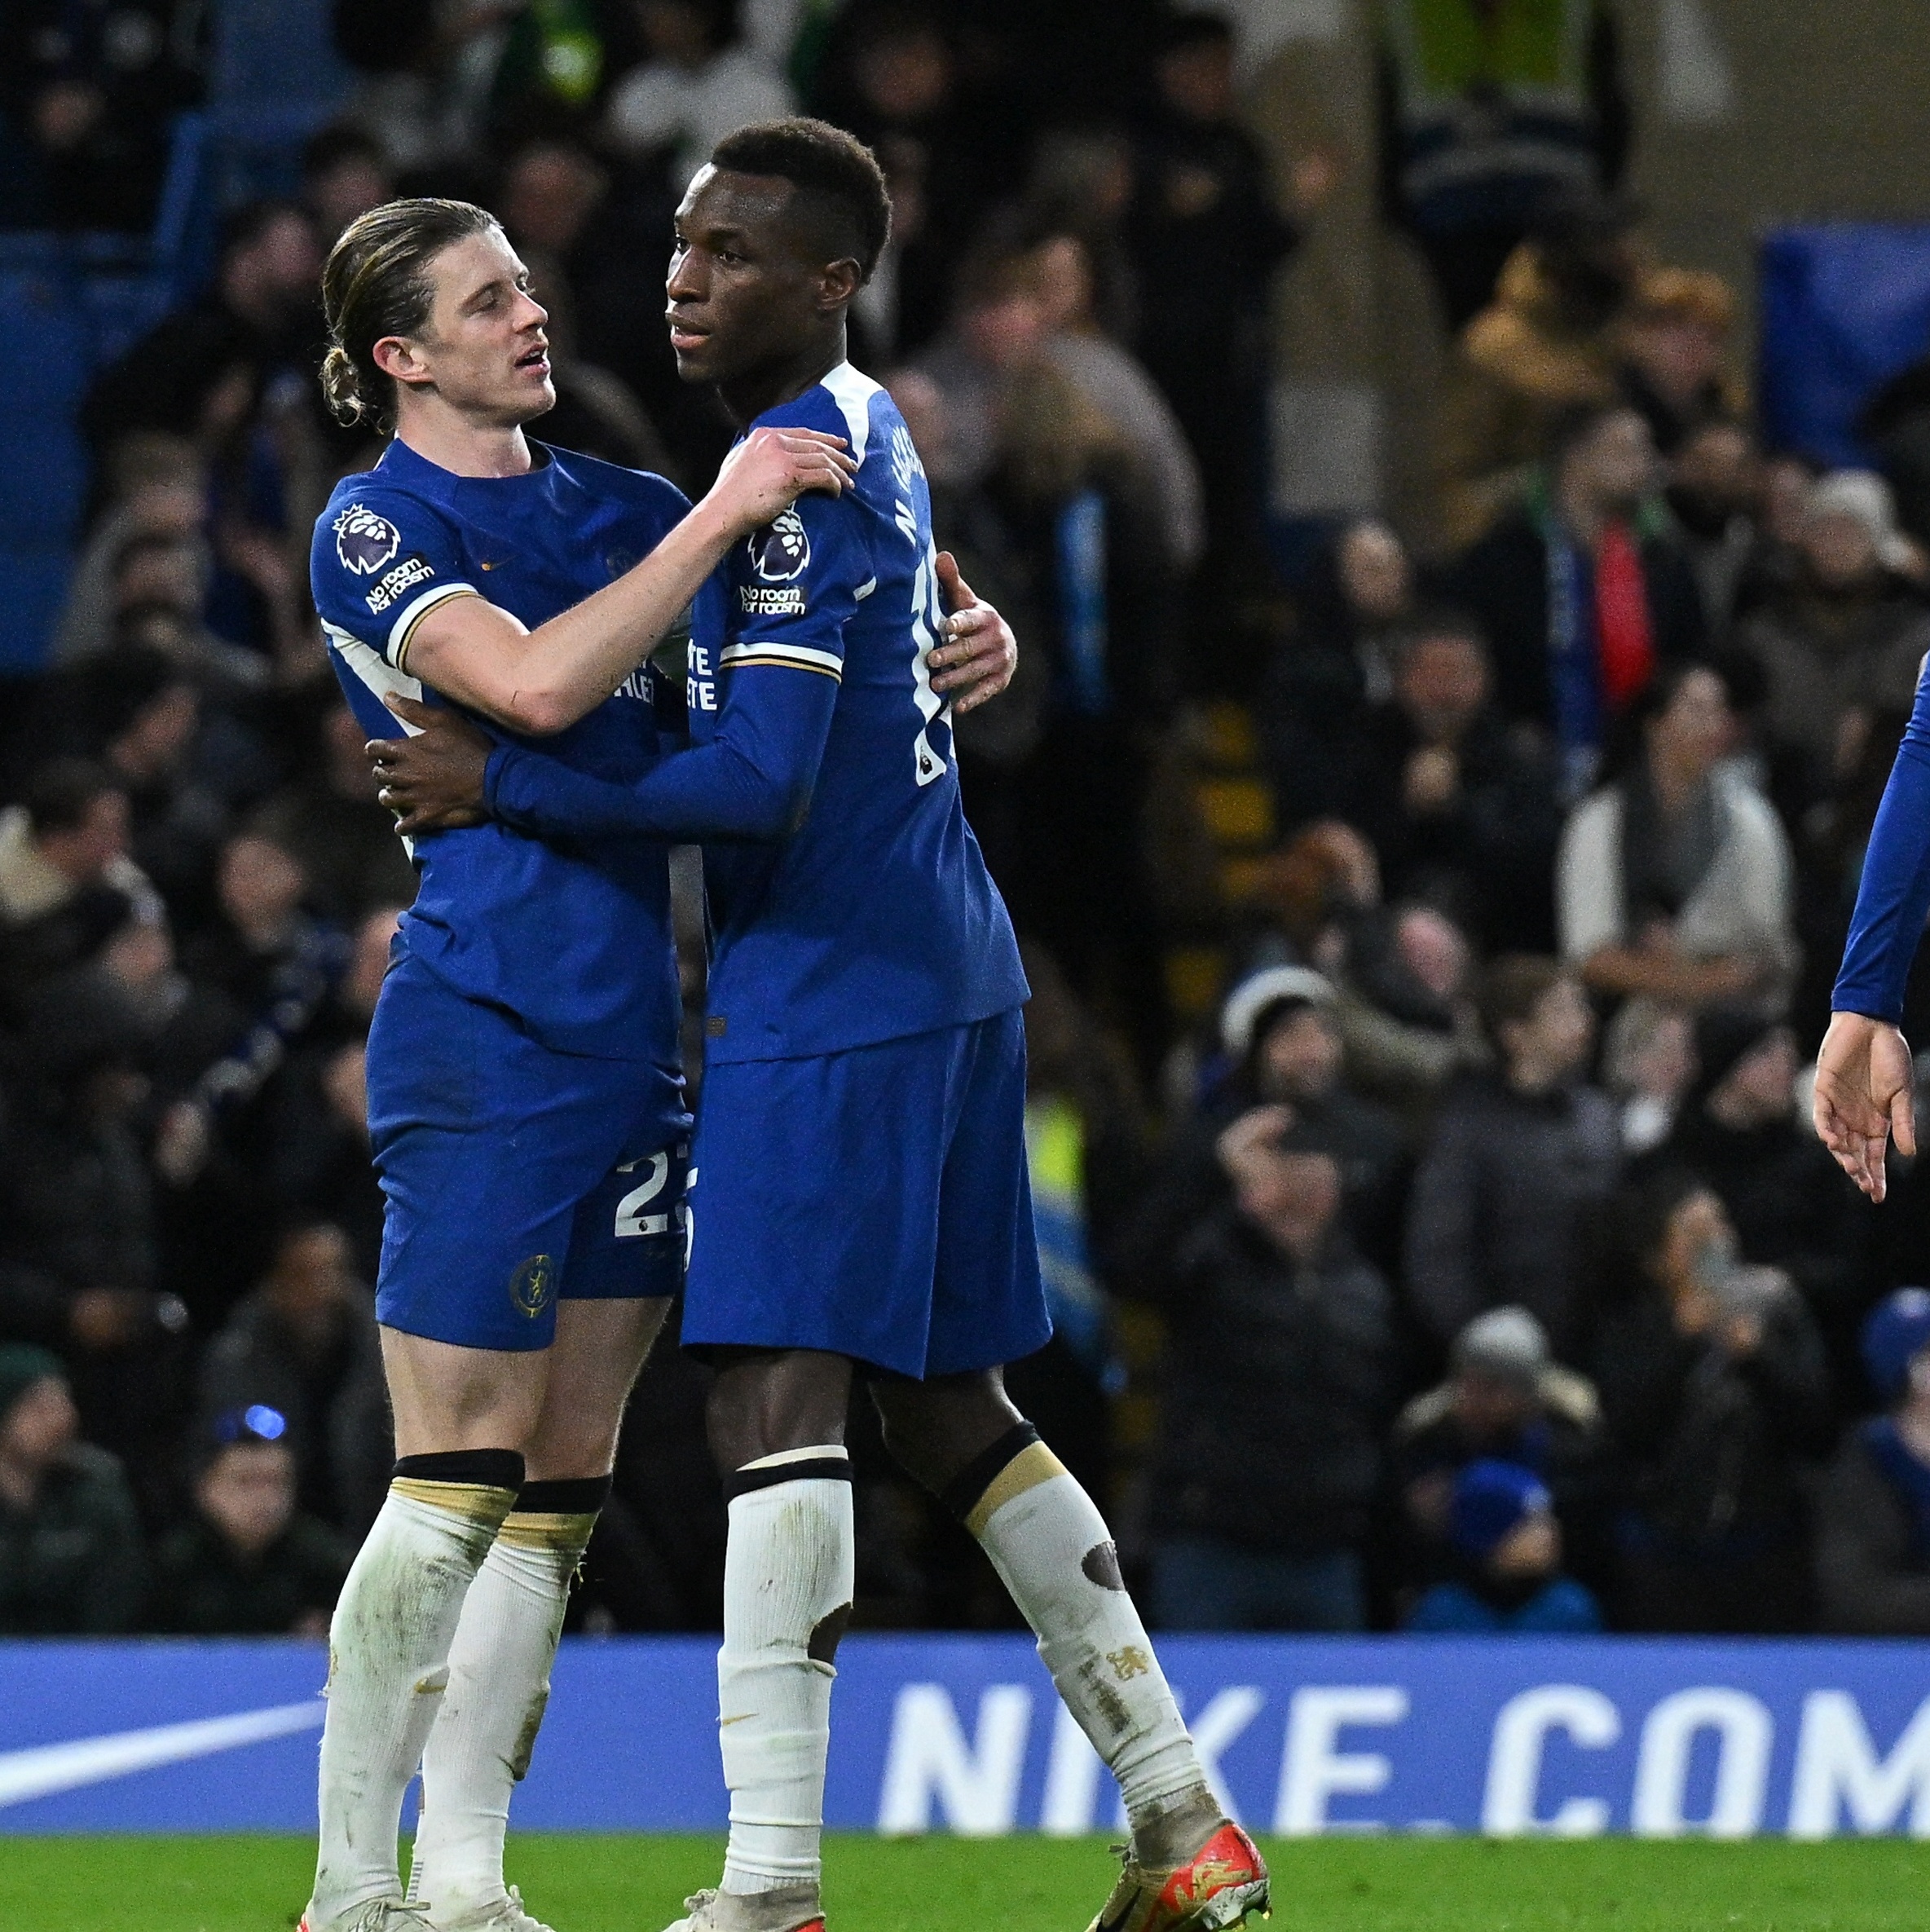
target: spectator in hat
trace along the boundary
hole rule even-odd
[[[1405,1275],[1411,1306],[1425,1330],[1444,1345],[1485,1309],[1512,1304],[1533,1314],[1564,1356],[1578,1343],[1581,1325],[1578,1238],[1584,1211],[1612,1189],[1622,1158],[1614,1105],[1583,1079],[1595,1032],[1593,1014],[1577,977],[1555,959],[1517,955],[1494,962],[1481,989],[1482,1014],[1500,1060],[1496,1073],[1468,1076],[1444,1103],[1416,1176],[1407,1228]]]
[[[127,1630],[134,1622],[143,1583],[141,1535],[134,1501],[116,1458],[78,1440],[78,1419],[60,1359],[46,1349],[18,1343],[0,1347],[0,1635],[102,1635]]]
[[[1487,1459],[1532,1471],[1547,1487],[1568,1549],[1585,1575],[1602,1568],[1606,1490],[1605,1446],[1596,1392],[1584,1378],[1553,1362],[1543,1326],[1522,1308],[1504,1306],[1476,1317],[1454,1339],[1447,1380],[1411,1401],[1395,1424],[1391,1461],[1399,1502],[1401,1569],[1405,1581],[1421,1589],[1459,1574],[1450,1534],[1456,1479],[1472,1464]]]
[[[1395,1219],[1405,1151],[1399,1125],[1385,1109],[1354,1092],[1346,1079],[1333,985],[1306,966],[1290,965],[1264,968],[1236,986],[1223,1009],[1219,1031],[1225,1072],[1201,1112],[1180,1127],[1161,1165],[1164,1177],[1121,1242],[1121,1259],[1135,1276],[1170,1266],[1178,1242],[1232,1193],[1227,1136],[1243,1122],[1258,1120],[1284,1147],[1329,1153],[1339,1165],[1347,1221],[1364,1251],[1379,1254]]]
[[[1534,1471],[1521,1465],[1487,1458],[1466,1466],[1453,1482],[1448,1515],[1450,1545],[1460,1566],[1459,1577],[1435,1584],[1422,1596],[1404,1627],[1417,1633],[1473,1634],[1584,1634],[1602,1629],[1602,1611],[1591,1591],[1562,1571],[1562,1534],[1549,1489]]]
[[[157,1633],[195,1636],[289,1634],[322,1638],[348,1566],[348,1551],[333,1531],[297,1510],[296,1460],[285,1439],[286,1420],[273,1409],[258,1405],[217,1418],[195,1480],[193,1519],[162,1540],[155,1552],[155,1581],[146,1625]]]
[[[1841,470],[1810,483],[1801,502],[1790,576],[1742,624],[1738,641],[1761,663],[1769,686],[1764,728],[1779,774],[1778,792],[1798,812],[1839,791],[1856,767],[1873,722],[1880,714],[1909,715],[1920,664],[1930,645],[1930,608],[1921,584],[1921,556],[1898,527],[1888,487],[1875,473]]]
[[[1930,1636],[1930,1290],[1907,1286],[1894,1291],[1871,1313],[1862,1331],[1862,1352],[1871,1384],[1883,1409],[1848,1435],[1826,1477],[1819,1499],[1816,1564],[1822,1621],[1826,1629],[1861,1635]]]
[[[1184,1241],[1167,1308],[1171,1330],[1148,1488],[1155,1615],[1169,1628],[1351,1631],[1364,1627],[1364,1546],[1382,1469],[1381,1444],[1394,1389],[1393,1299],[1383,1278],[1355,1251],[1342,1220],[1340,1170],[1329,1155],[1289,1152],[1265,1114],[1254,1113],[1236,1123],[1221,1143],[1234,1190]]]

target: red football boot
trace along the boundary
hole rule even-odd
[[[1250,1912],[1269,1913],[1269,1880],[1266,1864],[1250,1837],[1239,1826],[1226,1820],[1187,1863],[1169,1869],[1148,1869],[1139,1864],[1128,1848],[1122,1853],[1124,1869],[1107,1902],[1091,1922],[1087,1932],[1211,1932],[1241,1925]]]

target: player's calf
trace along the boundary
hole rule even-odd
[[[1227,1925],[1266,1902],[1264,1865],[1213,1797],[1138,1612],[1124,1586],[1114,1544],[1097,1507],[1027,1423],[1020,1421],[967,1464],[941,1491],[941,1500],[981,1544],[1038,1639],[1038,1650],[1067,1705],[1120,1784],[1134,1839],[1125,1874],[1097,1925],[1103,1932],[1170,1932],[1174,1927]],[[1190,1886],[1199,1894],[1176,1917],[1177,1900]]]

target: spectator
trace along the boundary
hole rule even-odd
[[[1547,730],[1558,748],[1566,793],[1575,796],[1593,777],[1611,725],[1646,685],[1656,667],[1698,655],[1704,638],[1701,598],[1688,562],[1650,501],[1659,477],[1653,443],[1643,419],[1624,404],[1582,406],[1562,417],[1552,433],[1545,482],[1464,557],[1450,574],[1455,595],[1482,624],[1494,652],[1496,699],[1504,713]]]
[[[1487,304],[1504,265],[1526,236],[1586,190],[1615,187],[1626,160],[1630,117],[1620,86],[1619,39],[1613,11],[1589,0],[1532,7],[1513,33],[1478,0],[1401,0],[1386,13],[1382,99],[1390,125],[1383,130],[1392,203],[1426,254],[1451,329],[1457,331]],[[1553,47],[1552,74],[1541,50]]]
[[[1230,1199],[1236,1175],[1230,1153],[1245,1144],[1251,1122],[1263,1120],[1289,1151],[1324,1153],[1335,1161],[1341,1173],[1345,1217],[1358,1246],[1378,1263],[1395,1261],[1387,1238],[1395,1224],[1404,1149],[1399,1124],[1385,1109],[1355,1092],[1345,1078],[1336,989],[1324,977],[1303,966],[1279,966],[1257,971],[1234,989],[1222,1010],[1219,1034],[1226,1077],[1199,1112],[1178,1127],[1159,1164],[1157,1183],[1130,1224],[1125,1246],[1135,1275],[1170,1273],[1178,1242],[1218,1206]]]
[[[1717,417],[1688,429],[1671,455],[1666,499],[1701,594],[1706,634],[1712,638],[1725,638],[1747,601],[1761,595],[1764,564],[1763,499],[1764,466],[1754,439],[1742,424]]]
[[[1691,1019],[1681,1010],[1640,999],[1625,1001],[1616,1012],[1605,1034],[1602,1061],[1602,1084],[1619,1107],[1622,1148],[1631,1158],[1647,1152],[1668,1140],[1697,1067]]]
[[[1154,66],[1155,105],[1139,128],[1133,159],[1139,186],[1127,228],[1137,268],[1139,356],[1179,417],[1205,484],[1208,526],[1223,567],[1260,538],[1258,508],[1267,495],[1265,433],[1272,360],[1268,326],[1271,281],[1299,239],[1276,204],[1261,148],[1237,119],[1232,28],[1214,13],[1181,12],[1165,22]],[[1214,342],[1214,354],[1203,357],[1196,348],[1203,332]]]
[[[1915,1287],[1897,1290],[1872,1312],[1862,1330],[1862,1353],[1881,1410],[1847,1436],[1824,1481],[1818,1499],[1817,1576],[1822,1625],[1827,1629],[1858,1635],[1923,1637],[1930,1634],[1930,1292]]]
[[[383,1227],[383,1198],[371,1164],[365,1065],[367,1033],[390,955],[400,909],[390,905],[368,913],[355,929],[348,965],[311,1043],[297,1050],[263,1097],[269,1145],[267,1180],[274,1199],[289,1212],[317,1216],[340,1228],[349,1241],[356,1273],[372,1281],[378,1272]]]
[[[1316,553],[1298,596],[1297,622],[1269,667],[1262,700],[1262,727],[1281,823],[1289,830],[1309,820],[1342,813],[1353,802],[1347,749],[1359,740],[1369,708],[1392,698],[1398,647],[1414,607],[1414,571],[1399,536],[1379,520],[1362,518],[1350,523]]]
[[[668,187],[677,196],[720,141],[744,125],[780,117],[792,110],[789,88],[761,53],[740,36],[738,0],[640,0],[635,9],[648,52],[646,60],[617,82],[610,94],[604,123],[611,141],[632,157],[668,162]]]
[[[1346,817],[1373,841],[1390,895],[1428,898],[1454,906],[1487,950],[1546,951],[1553,943],[1553,875],[1561,821],[1553,763],[1531,734],[1510,728],[1490,704],[1491,679],[1485,643],[1470,622],[1449,611],[1421,612],[1411,620],[1399,646],[1392,696],[1366,716]]]
[[[1392,1463],[1399,1506],[1403,1580],[1417,1588],[1448,1580],[1459,1570],[1452,1545],[1456,1482],[1470,1466],[1490,1459],[1525,1468],[1548,1488],[1569,1550],[1602,1559],[1607,1484],[1598,1400],[1586,1379],[1553,1363],[1542,1325],[1523,1309],[1500,1307],[1475,1318],[1454,1339],[1447,1381],[1412,1400],[1398,1419],[1393,1436]]]
[[[1154,1612],[1166,1628],[1358,1631],[1365,1623],[1362,1548],[1381,1467],[1381,1442],[1393,1395],[1392,1301],[1382,1277],[1354,1254],[1343,1231],[1340,1170],[1329,1155],[1286,1153],[1276,1143],[1275,1123],[1250,1115],[1225,1150],[1235,1180],[1233,1202],[1210,1215],[1183,1249],[1151,1483]]]
[[[1835,792],[1856,767],[1876,713],[1910,710],[1921,661],[1930,647],[1930,604],[1911,576],[1916,554],[1896,526],[1887,487],[1869,472],[1839,471],[1813,484],[1808,494],[1796,544],[1794,577],[1764,602],[1743,624],[1738,641],[1759,659],[1768,677],[1767,730],[1787,774],[1780,787],[1796,815]]]
[[[1556,876],[1562,951],[1593,991],[1606,996],[1640,996],[1692,1008],[1714,1003],[1748,1002],[1778,1012],[1787,999],[1796,964],[1791,852],[1774,812],[1760,795],[1721,762],[1731,742],[1732,719],[1723,683],[1710,668],[1666,668],[1631,702],[1606,781],[1574,812],[1562,835]]]
[[[132,1627],[144,1586],[142,1542],[134,1501],[115,1458],[77,1439],[78,1419],[59,1359],[43,1348],[14,1344],[0,1346],[0,1633],[7,1636],[113,1635]]]
[[[1647,421],[1656,447],[1665,458],[1672,458],[1696,430],[1716,423],[1737,421],[1747,404],[1727,364],[1736,310],[1734,293],[1721,277],[1707,271],[1656,268],[1640,276],[1620,328],[1622,393]]]
[[[1481,1011],[1500,1061],[1496,1074],[1470,1077],[1445,1101],[1416,1176],[1407,1229],[1406,1282],[1412,1306],[1424,1328],[1443,1346],[1484,1310],[1508,1304],[1527,1310],[1552,1337],[1558,1353],[1571,1358],[1584,1328],[1580,1275],[1581,1228],[1586,1211],[1613,1189],[1621,1157],[1613,1104],[1582,1080],[1594,1037],[1594,1017],[1580,983],[1554,959],[1514,955],[1496,961],[1485,976]]]
[[[1198,562],[1205,543],[1201,473],[1174,411],[1140,363],[1100,327],[1096,307],[1095,267],[1091,243],[1074,232],[1047,233],[1025,259],[1043,311],[1047,359],[1084,403],[1108,425],[1131,466],[1133,486],[1145,496],[1153,517],[1148,533],[1160,543],[1165,567],[1182,576]]]
[[[259,1405],[220,1417],[194,1484],[195,1515],[161,1542],[155,1552],[153,1591],[146,1623],[156,1633],[198,1637],[288,1634],[323,1639],[350,1559],[346,1547],[328,1528],[298,1511],[295,1460],[283,1437],[284,1419],[272,1409]]]
[[[1832,1428],[1823,1353],[1798,1294],[1778,1271],[1738,1264],[1734,1232],[1717,1195],[1680,1170],[1661,1170],[1618,1202],[1618,1241],[1601,1286],[1604,1299],[1589,1362],[1621,1467],[1627,1504],[1620,1528],[1620,1621],[1635,1630],[1769,1634],[1804,1629],[1811,1613],[1803,1465],[1828,1448]]]
[[[213,1428],[222,1418],[266,1409],[282,1419],[300,1508],[358,1542],[382,1502],[394,1453],[382,1377],[372,1296],[353,1273],[347,1242],[341,1229],[326,1223],[296,1220],[283,1231],[267,1277],[236,1308],[207,1350],[201,1371],[199,1408],[205,1427]]]
[[[1519,247],[1509,259],[1493,303],[1467,324],[1450,362],[1434,433],[1434,468],[1439,482],[1438,536],[1452,549],[1474,542],[1530,490],[1562,419],[1580,410],[1610,408],[1615,402],[1619,353],[1615,329],[1639,271],[1623,214],[1606,208],[1578,205],[1555,219],[1546,234]]]
[[[5,226],[134,231],[153,223],[165,173],[173,117],[200,99],[209,51],[209,15],[192,0],[135,0],[112,7],[64,4],[61,0],[19,0],[7,9],[0,31],[0,112],[30,161],[29,205],[8,211]]]
[[[1358,918],[1346,941],[1337,1014],[1349,1073],[1361,1090],[1401,1110],[1418,1127],[1447,1084],[1464,1070],[1486,1067],[1491,1057],[1470,989],[1475,973],[1473,951],[1465,935],[1446,912],[1425,903],[1412,903]]]
[[[396,196],[394,174],[383,145],[364,130],[347,123],[333,123],[318,130],[304,145],[302,157],[302,199],[314,222],[318,240],[325,250],[357,217]]]
[[[41,766],[29,779],[24,802],[0,811],[0,958],[9,995],[16,1003],[38,980],[85,960],[123,918],[130,903],[152,918],[160,908],[152,889],[129,855],[130,818],[126,793],[102,767],[80,759],[56,759]]]
[[[21,1070],[0,1136],[0,1334],[64,1348],[88,1439],[130,1455],[157,1448],[156,1436],[174,1420],[186,1311],[176,1298],[158,1291],[153,1193],[138,1123],[148,1088],[138,1067],[143,1042],[132,1007],[104,974],[77,971],[46,982],[27,1003],[20,1052]]]
[[[1774,1265],[1793,1279],[1840,1368],[1847,1394],[1857,1385],[1857,1340],[1871,1295],[1866,1286],[1871,1231],[1859,1196],[1797,1110],[1796,1088],[1801,1061],[1792,1030],[1765,1019],[1759,1009],[1716,1008],[1702,1012],[1694,1026],[1698,1076],[1685,1099],[1669,1145],[1672,1158],[1712,1188],[1724,1204],[1745,1262]]]
[[[1454,1480],[1450,1506],[1450,1543],[1462,1567],[1460,1577],[1434,1585],[1421,1598],[1404,1626],[1417,1633],[1473,1634],[1586,1634],[1602,1629],[1601,1610],[1591,1592],[1562,1570],[1563,1536],[1547,1489],[1532,1470],[1505,1462],[1485,1458],[1469,1465]]]
[[[290,854],[303,871],[306,898],[319,915],[346,926],[377,906],[412,901],[416,880],[408,852],[395,834],[395,816],[377,801],[375,783],[364,749],[366,737],[346,704],[329,698],[319,708],[305,761],[307,769],[262,807],[259,823],[273,844]]]

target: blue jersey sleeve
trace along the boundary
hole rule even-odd
[[[505,823],[538,837],[579,837],[627,833],[675,841],[779,839],[795,832],[808,812],[843,677],[845,626],[874,584],[864,514],[854,501],[813,493],[734,548],[705,594],[725,599],[726,615],[721,644],[691,643],[686,683],[693,749],[665,761],[634,787],[588,779],[529,748],[505,744],[490,757],[487,784],[491,811]]]
[[[322,623],[338,643],[355,642],[374,651],[397,671],[405,671],[408,644],[417,625],[430,611],[454,598],[481,594],[469,578],[460,539],[452,522],[438,507],[372,478],[366,485],[340,492],[316,527],[311,557],[311,588]]]
[[[1919,677],[1914,708],[1875,819],[1866,849],[1848,939],[1831,999],[1832,1011],[1854,1012],[1895,1023],[1901,1020],[1910,970],[1930,911],[1930,677]]]

